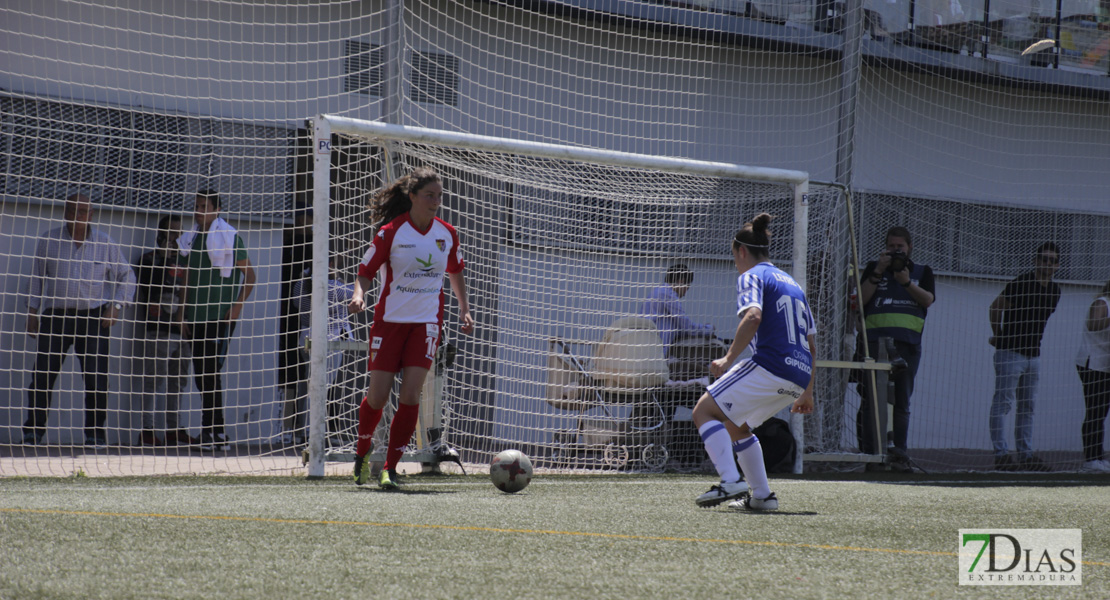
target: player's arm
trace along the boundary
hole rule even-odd
[[[353,294],[351,300],[348,305],[348,312],[352,314],[362,313],[365,309],[365,296],[366,290],[370,287],[372,280],[360,274],[356,277]]]
[[[791,408],[791,413],[810,414],[814,411],[815,402],[813,394],[816,375],[816,346],[815,335],[809,334],[807,338],[814,365],[808,385],[801,395],[793,404]]]
[[[474,321],[471,315],[466,286],[465,279],[462,272],[448,273],[448,277],[454,294],[459,302],[461,324],[460,325],[460,331],[467,334],[471,334],[474,330]]]
[[[226,316],[226,320],[233,322],[239,319],[243,309],[245,302],[251,294],[256,283],[256,273],[248,257],[236,261],[235,266],[243,275],[243,284],[241,285],[239,294]]]
[[[710,373],[715,377],[721,376],[742,353],[756,335],[762,319],[762,310],[755,306],[751,306],[744,311],[732,342],[725,356],[710,362]]]
[[[348,313],[357,314],[362,312],[366,309],[365,300],[365,295],[377,273],[390,253],[391,237],[389,243],[385,239],[384,231],[380,230],[374,238],[357,268],[357,275],[354,285],[353,296],[348,305]]]

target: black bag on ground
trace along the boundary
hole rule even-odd
[[[796,443],[788,423],[781,419],[772,417],[752,431],[758,438],[763,451],[767,473],[792,473],[796,455]]]

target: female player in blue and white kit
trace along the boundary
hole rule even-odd
[[[396,466],[412,436],[418,420],[420,395],[441,338],[444,302],[443,283],[445,273],[459,303],[462,332],[469,334],[474,330],[463,273],[464,265],[456,229],[435,215],[441,206],[443,189],[440,177],[431,169],[419,168],[379,192],[372,201],[372,218],[382,224],[359,265],[350,312],[357,313],[365,309],[364,292],[376,276],[381,275],[381,291],[374,309],[369,365],[370,379],[368,394],[360,405],[354,476],[355,484],[364,485],[370,477],[370,465],[365,459],[397,375],[401,372],[400,403],[391,423],[385,464],[378,484],[384,489],[397,488]]]
[[[792,404],[791,412],[806,414],[813,412],[813,360],[816,328],[804,292],[794,279],[768,262],[770,234],[767,227],[772,217],[763,212],[738,232],[732,244],[734,263],[740,274],[737,285],[737,302],[740,319],[734,339],[725,356],[710,363],[710,373],[719,378],[710,385],[695,407],[692,417],[722,481],[696,499],[697,506],[710,507],[732,499],[729,507],[756,510],[777,510],[779,501],[770,490],[761,445],[752,430],[786,406]],[[737,361],[744,348],[750,345],[753,352],[751,358]],[[747,481],[742,482],[737,462]]]

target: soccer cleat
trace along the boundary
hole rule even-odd
[[[97,433],[99,434],[86,435],[84,446],[96,449],[104,449],[108,447],[105,435]]]
[[[712,486],[709,490],[698,497],[695,501],[698,506],[704,508],[714,507],[724,502],[738,498],[749,491],[746,483],[742,481],[736,482],[722,482],[720,484]]]
[[[379,481],[379,488],[387,490],[395,490],[399,488],[399,480],[397,472],[392,469],[382,469]]]
[[[33,432],[28,432],[23,434],[22,441],[22,445],[37,445],[41,443],[42,437]]]
[[[365,456],[357,456],[356,454],[354,461],[353,477],[356,485],[365,485],[369,480],[371,476],[371,467]]]
[[[779,508],[778,499],[772,491],[766,498],[760,499],[748,494],[744,494],[738,499],[729,504],[727,508],[734,509],[741,509],[755,511],[774,511]]]
[[[157,438],[152,430],[144,430],[140,432],[139,441],[139,446],[159,446],[163,445]]]
[[[1110,463],[1104,460],[1099,459],[1084,462],[1081,469],[1082,472],[1093,473],[1110,473]]]

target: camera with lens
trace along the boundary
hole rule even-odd
[[[912,268],[913,264],[905,252],[901,251],[893,251],[889,253],[890,263],[889,270],[892,272],[898,272],[908,267]]]

